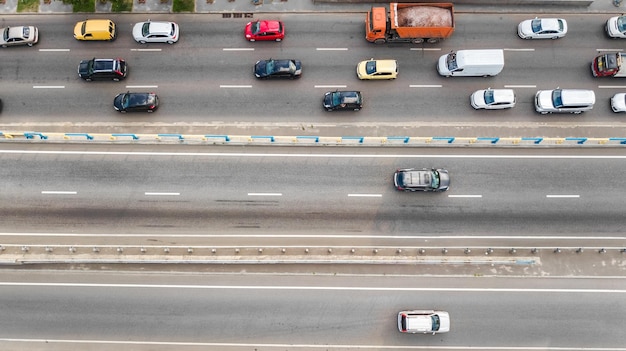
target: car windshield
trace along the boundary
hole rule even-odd
[[[542,30],[541,21],[540,19],[533,19],[531,22],[532,31],[536,33],[541,31]]]
[[[339,106],[341,103],[342,105],[342,97],[341,93],[337,92],[333,92],[331,95],[332,106]]]
[[[561,94],[561,90],[557,89],[553,91],[552,95],[552,99],[553,105],[555,108],[559,108],[563,106],[563,103]]]
[[[453,71],[457,69],[458,67],[456,60],[456,53],[451,52],[447,57],[447,67],[449,71]]]
[[[435,189],[438,188],[439,188],[440,181],[439,174],[437,171],[432,171],[431,176],[431,187]],[[438,321],[438,316],[437,319]]]
[[[11,29],[7,27],[4,31],[3,35],[4,41],[7,41],[9,38],[9,29]]]
[[[440,328],[440,319],[438,315],[433,315],[431,316],[432,322],[432,330],[434,331],[438,331]]]
[[[617,25],[619,32],[623,32],[622,33],[626,31],[626,16],[619,16],[617,20]]]
[[[124,109],[129,107],[130,100],[130,96],[129,94],[125,94],[122,99],[122,106]]]
[[[266,73],[269,74],[273,73],[275,69],[275,62],[274,60],[270,60],[266,62]]]
[[[486,104],[489,105],[493,104],[495,103],[494,94],[493,90],[486,90],[484,94],[484,99]]]
[[[147,37],[150,33],[149,29],[150,27],[150,22],[147,22],[143,24],[142,29],[142,35],[143,37]]]
[[[253,34],[257,34],[260,30],[260,22],[258,21],[252,23],[251,30]]]
[[[367,61],[366,66],[366,73],[369,75],[374,74],[376,71],[376,61]]]

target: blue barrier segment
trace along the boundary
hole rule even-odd
[[[455,138],[456,137],[433,137],[432,140],[447,140],[449,144],[454,142]]]
[[[620,144],[626,144],[626,138],[609,138],[610,141],[620,141]]]
[[[386,138],[388,139],[386,140],[403,140],[403,143],[408,143],[410,139],[410,137],[402,136],[391,136]]]
[[[132,137],[133,140],[137,140],[140,138],[135,134],[117,133],[113,134],[110,134],[114,137],[125,137],[129,136]]]
[[[85,136],[87,140],[92,140],[95,138],[87,133],[65,133],[65,136]]]
[[[45,140],[49,138],[41,133],[35,132],[25,132],[24,135],[27,139],[33,139],[35,135],[41,137],[39,138]]]
[[[301,139],[314,139],[315,143],[318,143],[319,141],[319,136],[296,136],[296,140]]]
[[[497,137],[479,137],[476,139],[480,141],[485,140],[490,141],[491,144],[495,144],[501,139]]]
[[[520,139],[524,141],[531,140],[535,141],[534,142],[534,144],[538,144],[542,142],[543,140],[543,138],[537,137],[524,137]]]
[[[228,135],[204,135],[205,138],[224,138],[225,141],[228,142],[230,141],[230,139]]]
[[[577,142],[577,144],[584,144],[587,140],[587,138],[579,138],[569,137],[564,139],[569,141],[573,140],[576,140]]]
[[[268,139],[272,142],[274,142],[275,141],[274,136],[251,136],[252,139]]]
[[[364,139],[364,137],[345,137],[341,136],[342,140],[359,140],[359,143],[363,143]]]
[[[160,139],[160,137],[176,137],[181,141],[185,140],[184,139],[184,137],[180,134],[159,134],[157,135]]]

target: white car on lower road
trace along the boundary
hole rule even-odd
[[[431,333],[433,334],[450,332],[450,320],[448,312],[431,310],[411,310],[409,311],[402,311],[398,313],[398,328],[401,333],[422,333],[426,334]]]

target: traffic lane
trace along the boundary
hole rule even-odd
[[[397,168],[448,168],[452,179],[451,191],[458,193],[475,193],[501,195],[507,192],[544,195],[557,192],[570,191],[594,198],[593,194],[601,194],[600,199],[619,199],[622,180],[616,176],[623,166],[623,160],[611,158],[588,159],[584,158],[502,158],[440,158],[410,159],[387,157],[322,157],[302,155],[287,158],[274,157],[270,154],[247,157],[243,155],[186,155],[177,157],[165,155],[147,155],[129,153],[120,155],[58,154],[45,155],[29,154],[1,154],[5,166],[2,173],[4,194],[21,195],[23,189],[34,191],[43,186],[56,187],[77,187],[105,194],[117,188],[121,190],[136,190],[149,186],[186,191],[204,189],[219,196],[228,196],[235,192],[273,189],[295,194],[306,192],[315,193],[327,188],[331,192],[357,190],[385,192],[392,189],[392,175]]]
[[[300,228],[307,231],[318,229],[395,233],[497,233],[504,231],[511,233],[619,232],[624,223],[620,214],[625,203],[618,190],[622,185],[610,168],[620,168],[620,163],[613,160],[555,161],[505,160],[494,166],[488,161],[466,160],[427,161],[449,168],[452,175],[452,189],[445,194],[409,194],[396,192],[392,187],[391,175],[396,168],[419,165],[414,161],[379,162],[363,159],[348,162],[344,159],[324,160],[317,159],[285,163],[277,157],[264,160],[208,158],[191,162],[172,158],[165,167],[148,157],[120,162],[98,156],[98,162],[77,162],[70,157],[32,163],[22,159],[18,162],[4,161],[11,173],[4,175],[3,195],[8,201],[2,208],[5,226],[49,225],[56,228],[68,223],[84,226],[94,225],[137,230],[151,224],[182,229],[207,227],[211,230],[251,228]],[[590,174],[589,169],[604,169],[604,172]],[[37,215],[33,217],[32,208],[37,208]]]
[[[305,288],[293,290],[255,289],[208,289],[101,287],[40,287],[36,289],[20,287],[2,287],[5,322],[0,335],[11,338],[114,340],[142,340],[184,342],[234,342],[257,343],[383,345],[463,346],[486,347],[508,346],[529,347],[619,347],[626,340],[620,329],[624,308],[620,293],[604,293],[599,300],[595,293],[541,292],[497,292],[395,291],[388,289],[381,292],[352,290],[344,291],[340,286],[330,291]],[[397,311],[415,308],[437,308],[451,312],[451,333],[436,335],[408,335],[397,332]]]

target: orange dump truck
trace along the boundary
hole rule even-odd
[[[381,44],[388,42],[409,42],[417,44],[422,42],[435,43],[442,39],[450,37],[454,31],[454,12],[452,3],[390,3],[388,12],[385,7],[372,7],[366,18],[366,39],[370,42]]]

